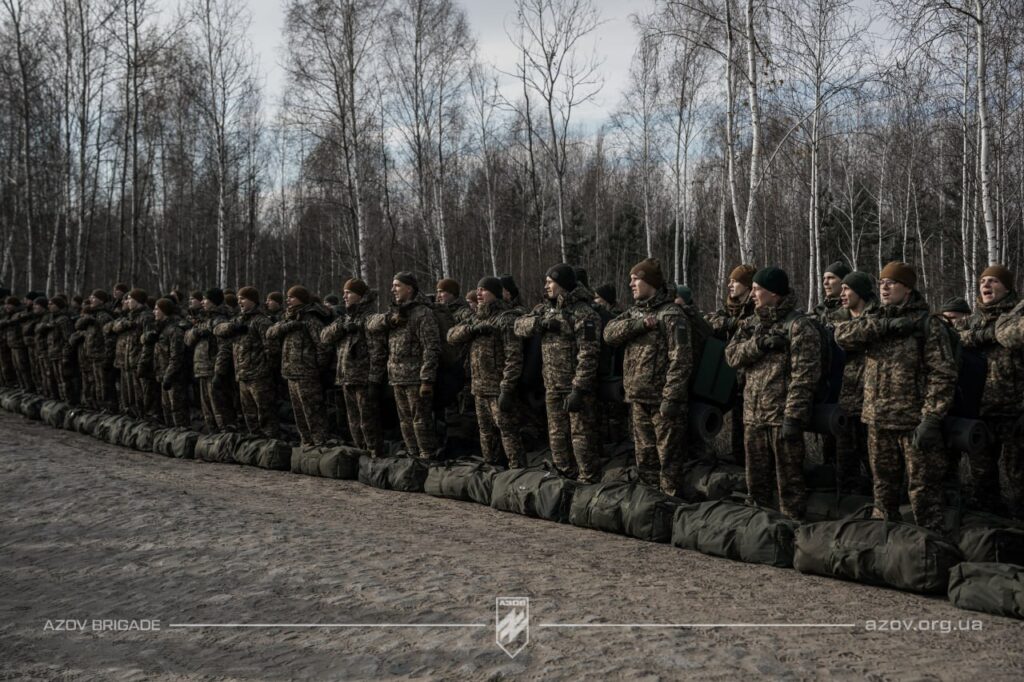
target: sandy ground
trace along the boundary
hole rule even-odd
[[[945,601],[708,557],[699,554],[422,495],[380,491],[362,485],[234,466],[175,460],[121,449],[0,411],[0,679],[216,679],[523,678],[733,679],[737,676],[781,678],[899,679],[1024,679],[1024,623],[958,610]],[[494,642],[494,598],[507,595],[531,598],[530,644],[511,660]],[[854,624],[853,628],[544,628],[551,623]],[[174,623],[480,624],[479,628],[175,628]],[[868,619],[947,620],[953,631],[874,632],[866,630]],[[158,632],[95,631],[93,619],[160,619]],[[88,620],[85,632],[54,631],[58,620]],[[978,619],[982,631],[957,631]]]

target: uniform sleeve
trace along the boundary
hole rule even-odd
[[[369,381],[372,383],[385,383],[387,378],[387,369],[388,349],[387,338],[386,334],[380,333],[373,333],[366,331],[366,341],[368,349],[369,361]]]
[[[220,343],[218,344],[214,362],[214,375],[230,375],[232,370],[233,360],[232,356],[234,344],[234,340],[230,339],[222,339]]]
[[[574,330],[577,346],[577,362],[572,385],[574,389],[590,392],[596,390],[596,378],[600,352],[601,324],[599,316],[589,307],[581,306],[577,309],[583,313],[574,318]]]
[[[329,345],[333,347],[345,334],[345,321],[343,317],[338,317],[321,331],[320,338],[321,343]]]
[[[679,403],[687,402],[689,386],[693,368],[693,350],[690,326],[682,313],[665,316],[659,332],[666,335],[669,363],[666,375],[666,380],[662,393],[662,399]]]
[[[883,336],[882,327],[882,318],[875,315],[862,315],[858,318],[836,324],[834,330],[834,338],[837,345],[845,351],[862,351],[869,345]]]
[[[516,321],[514,327],[514,333],[520,338],[529,338],[538,334],[541,332],[541,315],[536,312],[533,312],[519,317]]]
[[[923,359],[927,372],[924,402],[921,415],[930,414],[941,418],[947,415],[952,406],[959,369],[949,340],[941,326],[943,322],[929,316],[928,321],[928,335],[925,341]]]
[[[732,324],[733,318],[727,314],[723,308],[706,316],[706,320],[717,338],[724,340],[728,339],[730,328]]]
[[[440,333],[434,314],[427,309],[425,314],[421,315],[415,331],[422,349],[422,355],[420,373],[420,382],[432,384],[436,381],[440,352]]]
[[[999,344],[1009,349],[1018,350],[1024,348],[1024,303],[1017,305],[1011,312],[1001,315],[996,322],[996,338]]]
[[[447,334],[447,342],[451,345],[460,345],[468,343],[474,338],[471,323],[466,320],[457,324],[450,329]]]
[[[809,425],[816,392],[821,374],[822,342],[821,334],[809,319],[797,319],[792,325],[789,351],[790,375],[786,396],[785,417],[805,426]]]
[[[757,347],[756,338],[754,334],[753,323],[742,323],[736,333],[727,345],[725,352],[726,361],[732,367],[737,369],[751,365],[763,357],[764,352]]]
[[[603,332],[604,342],[610,346],[617,347],[624,345],[637,336],[645,332],[646,328],[642,317],[635,317],[628,311],[622,313],[615,318],[608,322]]]
[[[177,330],[170,335],[169,342],[169,351],[168,364],[163,379],[169,379],[184,374],[184,367],[186,355],[186,348],[184,342],[184,330]]]
[[[515,321],[510,321],[507,325],[503,325],[500,330],[504,352],[504,364],[500,388],[504,391],[515,391],[523,371],[523,359],[522,340],[515,334]]]

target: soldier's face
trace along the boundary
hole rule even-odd
[[[216,307],[212,300],[207,298],[204,298],[202,306],[204,310],[209,311],[213,310]]]
[[[948,321],[954,322],[963,318],[967,316],[964,312],[949,311],[941,313]]]
[[[46,308],[44,306],[38,305],[33,305],[33,311],[38,314],[40,314],[46,312]]]
[[[472,303],[477,303],[489,304],[497,300],[497,297],[490,290],[482,288],[477,288],[477,300]]]
[[[755,306],[759,308],[764,307],[777,307],[782,297],[754,283],[752,289],[752,297],[755,302]]]
[[[979,287],[980,296],[983,303],[989,304],[997,302],[1006,296],[1009,292],[1008,290],[998,278],[989,276],[981,279]]]
[[[727,288],[730,296],[734,298],[739,298],[745,295],[750,289],[744,284],[734,279],[730,279]]]
[[[555,299],[566,290],[549,277],[546,277],[544,287],[545,295],[550,299]]]
[[[198,310],[202,308],[203,303],[202,299],[191,298],[189,302],[189,306],[191,310]]]
[[[13,312],[15,310],[15,306],[7,303],[5,303],[4,306],[5,311],[9,314]]]
[[[252,310],[256,306],[256,302],[250,299],[242,297],[238,300],[241,310],[248,312]]]
[[[897,305],[903,303],[909,294],[910,289],[903,284],[889,279],[884,279],[879,282],[880,299],[883,304],[888,305]]]
[[[342,295],[346,306],[353,306],[358,304],[362,300],[362,296],[352,291],[348,290],[344,290]]]
[[[836,297],[841,295],[842,287],[842,283],[841,279],[829,271],[823,277],[823,287],[827,297]]]
[[[397,280],[394,280],[392,284],[391,290],[394,300],[399,303],[405,302],[411,300],[414,291],[413,287]]]
[[[858,309],[862,301],[861,297],[848,286],[843,284],[841,288],[840,299],[843,307],[849,309]]]
[[[453,295],[449,292],[438,289],[436,292],[436,302],[443,304],[447,304],[455,300],[456,296]]]
[[[655,292],[655,288],[635,274],[630,276],[630,287],[634,300],[639,301],[649,299]]]
[[[59,310],[58,306],[52,303],[50,303],[47,308],[50,313],[55,313]]]
[[[280,306],[277,302],[278,301],[268,298],[265,303],[266,308],[272,312],[275,312],[279,310]]]
[[[153,310],[154,316],[157,321],[162,321],[167,318],[164,312],[160,308],[155,306]]]

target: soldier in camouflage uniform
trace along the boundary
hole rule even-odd
[[[23,333],[22,321],[26,316],[26,310],[21,300],[14,296],[9,296],[6,300],[4,306],[7,318],[3,325],[3,332],[6,344],[10,351],[12,364],[19,387],[27,391],[35,391],[36,387],[32,374],[28,349]]]
[[[825,298],[814,308],[814,314],[822,325],[828,328],[834,326],[834,322],[849,319],[848,312],[841,303],[842,286],[843,280],[852,270],[840,260],[828,266],[823,274],[822,282]]]
[[[809,424],[822,366],[821,334],[809,317],[797,310],[795,293],[790,290],[787,273],[776,267],[766,267],[754,273],[752,294],[756,304],[755,315],[743,321],[726,349],[726,358],[730,365],[745,372],[744,411],[747,486],[752,501],[762,505],[772,504],[773,489],[777,489],[781,512],[796,520],[802,519],[806,510],[806,488],[803,476],[803,464],[805,456],[804,430]]]
[[[550,446],[555,465],[566,476],[576,476],[584,483],[596,482],[600,476],[598,457],[593,432],[588,429],[588,414],[594,410],[601,331],[600,318],[591,306],[593,295],[586,287],[578,286],[573,268],[566,264],[558,264],[547,272],[545,283],[547,302],[539,305],[530,313],[519,318],[515,325],[516,333],[521,339],[541,335],[542,366]]]
[[[51,328],[50,321],[52,316],[49,310],[50,306],[49,299],[43,298],[37,298],[32,310],[38,317],[33,326],[31,336],[34,348],[34,362],[37,366],[37,373],[41,380],[41,394],[50,399],[59,399],[59,392],[57,386],[56,378],[53,373],[50,361],[50,346],[49,339]],[[38,314],[41,306],[42,313]]]
[[[328,440],[324,395],[320,379],[322,368],[329,364],[330,349],[324,346],[320,341],[322,329],[331,318],[331,313],[320,304],[316,303],[308,290],[301,286],[295,285],[288,290],[286,312],[282,320],[274,324],[267,330],[266,337],[281,344],[281,362],[282,374],[287,383],[301,440],[304,445],[324,445]]]
[[[123,414],[131,414],[135,403],[134,392],[135,384],[127,365],[128,346],[133,335],[138,339],[139,333],[132,330],[132,325],[128,317],[128,310],[129,300],[128,296],[124,296],[120,299],[115,298],[116,304],[114,318],[104,328],[105,333],[114,338],[114,359],[113,364],[118,378],[118,401],[119,411]]]
[[[171,299],[161,298],[156,303],[154,310],[154,329],[145,333],[147,337],[144,342],[153,346],[153,363],[155,379],[160,388],[160,401],[164,424],[170,427],[190,427],[188,395],[189,380],[188,376],[187,351],[184,339],[185,333],[191,325],[178,314],[178,307]]]
[[[343,290],[345,304],[344,313],[321,332],[321,342],[328,347],[337,349],[336,364],[336,384],[341,387],[350,433],[355,446],[370,452],[373,457],[384,454],[379,422],[379,408],[383,385],[386,380],[387,352],[383,335],[367,333],[367,318],[377,309],[377,296],[362,279],[354,278],[345,282]]]
[[[727,284],[727,298],[723,307],[714,313],[709,313],[706,318],[716,337],[727,343],[733,338],[741,322],[754,314],[754,302],[751,295],[751,289],[756,268],[747,264],[737,265],[731,272]],[[744,376],[742,370],[737,372],[736,383],[736,396],[731,409],[731,457],[737,464],[743,464],[745,455],[743,406]]]
[[[916,272],[906,263],[892,262],[881,271],[879,285],[881,306],[876,314],[862,315],[836,329],[836,341],[843,349],[864,350],[864,397],[862,419],[868,426],[868,447],[873,479],[876,517],[899,520],[900,491],[905,463],[912,509],[916,524],[942,532],[943,526],[941,485],[946,471],[946,449],[943,438],[942,422],[952,405],[957,376],[956,358],[943,320],[929,314],[927,303],[916,289]]]
[[[82,352],[83,400],[91,409],[112,409],[114,396],[114,375],[113,371],[114,339],[103,331],[114,319],[108,307],[110,296],[103,289],[97,289],[92,292],[83,309],[83,313],[75,323],[75,333],[80,335]]]
[[[241,408],[247,429],[251,433],[270,438],[278,438],[280,432],[276,404],[276,394],[273,376],[275,348],[273,342],[267,339],[267,332],[273,323],[260,307],[258,290],[250,286],[239,288],[238,297],[240,312],[233,318],[214,327],[214,332],[219,340],[216,374],[227,373],[232,365],[239,391]]]
[[[211,288],[205,292],[202,312],[199,318],[185,334],[185,343],[193,352],[192,375],[198,380],[200,404],[204,422],[209,433],[235,429],[237,419],[231,392],[231,380],[228,368],[222,367],[222,374],[215,374],[218,345],[213,329],[232,317],[230,309],[224,305],[224,293],[218,288]]]
[[[448,331],[447,340],[452,345],[469,345],[471,387],[479,429],[481,452],[487,462],[498,463],[500,459],[499,440],[504,449],[510,468],[525,467],[524,450],[515,411],[516,405],[515,394],[523,366],[522,342],[515,334],[515,320],[520,316],[502,297],[502,283],[497,277],[484,277],[477,284],[477,312],[471,317],[465,318]]]
[[[70,340],[74,330],[74,323],[69,311],[67,301],[64,297],[58,295],[51,299],[48,306],[49,313],[46,325],[47,348],[46,363],[59,399],[73,405],[78,403],[78,395],[75,379],[77,371],[77,360],[73,346]]]
[[[967,489],[970,507],[996,512],[1008,509],[1016,517],[1024,516],[1024,434],[1020,431],[1024,424],[1024,344],[1018,340],[1015,346],[1004,330],[1005,345],[997,336],[997,322],[1002,318],[1013,319],[1012,311],[1019,306],[1020,300],[1016,292],[1013,274],[1003,265],[992,265],[982,272],[979,282],[979,296],[975,313],[969,317],[959,336],[964,349],[974,349],[986,358],[987,370],[979,413],[993,436],[982,452],[969,455],[970,473]],[[1000,469],[1008,486],[1000,496]],[[1004,329],[1013,328],[1004,324]]]
[[[659,260],[647,259],[634,266],[630,272],[630,287],[635,303],[631,308],[607,324],[603,339],[611,346],[625,346],[624,381],[626,400],[630,405],[633,437],[640,480],[671,495],[677,494],[688,455],[686,432],[689,382],[693,369],[693,352],[689,326],[681,308],[674,303],[674,295],[667,291]]]
[[[126,330],[129,335],[125,347],[125,360],[123,373],[130,377],[132,398],[131,413],[139,418],[146,418],[152,415],[158,407],[159,390],[153,379],[152,347],[143,343],[143,336],[154,329],[154,320],[150,298],[143,289],[133,288],[125,300],[128,311],[127,316],[115,323],[115,329]]]
[[[44,296],[36,295],[32,292],[34,296],[26,316],[21,319],[22,331],[29,353],[29,359],[35,385],[42,395],[49,397],[53,395],[53,387],[45,360],[46,352],[46,340],[45,335],[37,333],[39,325],[43,324],[48,313],[48,299]]]
[[[455,279],[445,278],[437,281],[435,296],[435,302],[441,307],[443,314],[451,318],[449,329],[457,323],[462,322],[471,317],[472,313],[467,303],[460,296],[460,285]]]
[[[403,440],[410,455],[430,459],[437,456],[438,448],[432,413],[434,390],[441,353],[441,341],[438,324],[431,304],[419,291],[417,280],[411,272],[395,273],[391,289],[394,302],[389,313],[373,316],[368,322],[367,329],[372,333],[386,333],[388,342],[388,377],[394,392]]]

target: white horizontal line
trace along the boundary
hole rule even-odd
[[[354,628],[480,628],[489,627],[489,624],[443,623],[406,624],[384,623],[172,623],[167,626],[173,628]]]
[[[582,624],[560,623],[542,623],[537,626],[544,628],[688,628],[692,629],[701,628],[852,628],[858,625],[850,623],[838,624],[790,623],[684,623],[680,624],[670,623],[604,623]]]

